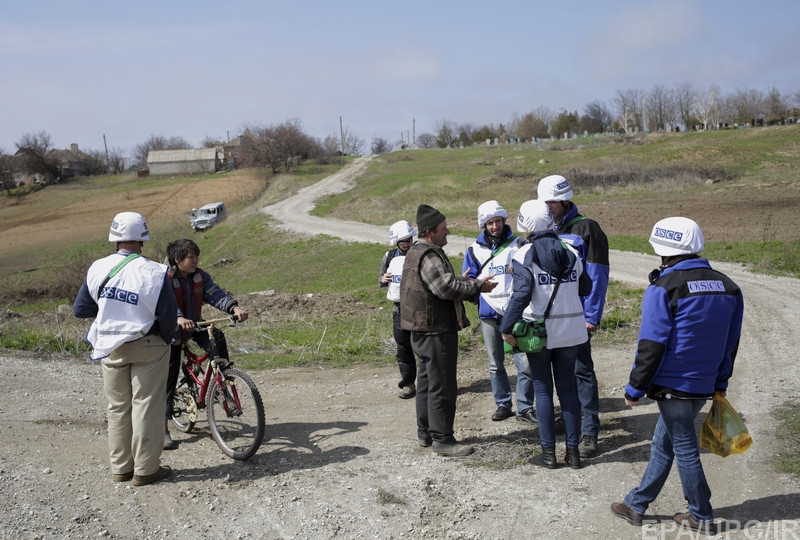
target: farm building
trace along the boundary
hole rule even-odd
[[[221,149],[213,148],[204,148],[202,149],[160,150],[148,152],[147,160],[150,175],[215,173],[219,169],[221,162]]]

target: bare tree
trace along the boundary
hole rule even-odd
[[[210,136],[206,136],[201,143],[202,148],[216,148],[224,144],[220,139]]]
[[[697,98],[697,93],[691,83],[685,82],[676,86],[673,91],[676,113],[680,122],[682,122],[686,129],[691,129],[694,116],[692,112],[694,103]]]
[[[617,90],[616,96],[612,99],[618,116],[618,121],[626,133],[631,132],[634,128],[645,129],[644,104],[644,91],[639,89]]]
[[[765,98],[762,91],[755,89],[739,89],[727,99],[729,112],[732,121],[743,125],[748,124],[755,125],[764,115],[764,106]]]
[[[612,123],[612,115],[605,102],[595,100],[584,106],[584,114],[580,119],[580,129],[592,133],[603,133],[611,129]]]
[[[116,175],[124,172],[127,166],[128,159],[123,149],[118,147],[109,149],[107,163],[108,172]]]
[[[287,171],[293,166],[299,164],[311,157],[315,157],[322,153],[318,143],[314,139],[303,132],[298,119],[291,119],[282,124],[265,127],[261,126],[248,126],[241,138],[242,142],[240,150],[243,166],[262,167],[269,168],[274,175],[283,169]]]
[[[704,130],[708,130],[710,126],[715,126],[720,115],[719,103],[720,89],[716,84],[712,84],[709,88],[707,92],[698,96],[693,105],[693,114],[703,126]]]
[[[471,145],[474,141],[474,134],[477,129],[473,124],[467,122],[463,124],[459,125],[457,129],[458,133],[457,137],[460,143],[464,146]]]
[[[426,132],[417,136],[417,143],[420,147],[424,149],[428,149],[435,148],[437,139],[435,135],[431,133]]]
[[[787,109],[787,105],[778,89],[773,86],[769,91],[765,100],[766,122],[773,123],[781,122],[786,115]]]
[[[58,173],[58,167],[54,157],[51,152],[53,148],[51,144],[51,137],[47,132],[43,131],[37,133],[30,133],[23,135],[21,139],[16,143],[17,153],[22,159],[22,169],[29,174],[39,174],[49,181],[56,177]]]
[[[675,106],[672,91],[662,84],[656,84],[646,96],[646,105],[647,117],[649,120],[649,128],[657,130],[666,130],[668,125],[671,125],[674,120],[675,114]]]
[[[389,151],[389,144],[387,140],[383,138],[379,137],[372,138],[371,146],[371,150],[372,154],[381,154],[385,153]]]

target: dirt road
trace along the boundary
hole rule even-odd
[[[461,539],[506,538],[690,538],[676,533],[670,516],[686,507],[675,471],[647,517],[653,521],[640,530],[609,514],[609,503],[619,499],[638,481],[648,458],[649,438],[658,413],[653,403],[629,409],[622,405],[622,393],[634,347],[595,347],[602,411],[601,454],[577,471],[567,468],[550,471],[526,464],[538,441],[536,430],[516,421],[492,422],[489,417],[494,409],[482,350],[460,358],[456,437],[477,446],[475,455],[461,459],[442,458],[416,445],[414,402],[396,399],[396,368],[292,369],[252,373],[266,403],[268,428],[263,447],[251,461],[231,462],[215,446],[202,420],[197,433],[175,435],[180,448],[164,453],[163,461],[177,470],[171,481],[141,488],[111,482],[106,455],[105,408],[99,366],[80,360],[49,360],[0,354],[3,388],[0,394],[0,495],[5,502],[0,511],[0,538],[434,538]],[[718,519],[727,523],[727,538],[796,538],[800,536],[800,481],[774,472],[770,463],[777,452],[772,408],[797,397],[798,366],[800,285],[797,280],[756,275],[736,266],[715,264],[743,287],[746,304],[744,335],[728,397],[746,418],[755,442],[747,454],[723,459],[706,453],[702,457]],[[312,227],[305,213],[320,191],[309,189],[280,206],[263,209],[287,226],[304,231],[318,230],[352,240],[353,231],[335,221]],[[611,277],[644,285],[646,275],[656,264],[655,257],[613,252]],[[359,224],[357,239],[386,243],[387,229]],[[344,189],[351,176],[344,172],[324,190]],[[449,249],[456,254],[461,244],[451,236]]]

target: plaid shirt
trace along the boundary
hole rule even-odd
[[[450,261],[443,253],[439,255],[430,250],[422,257],[420,265],[420,275],[422,280],[428,287],[433,295],[441,299],[457,301],[470,300],[477,297],[480,292],[480,284],[475,280],[456,275]]]

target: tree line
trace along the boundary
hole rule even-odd
[[[622,133],[703,129],[703,130],[797,122],[800,117],[800,90],[788,96],[773,87],[766,91],[751,89],[737,90],[724,94],[716,83],[702,90],[686,82],[671,87],[661,84],[654,85],[649,91],[638,89],[617,90],[610,102],[595,100],[585,105],[581,112],[562,109],[557,112],[543,105],[525,114],[513,116],[509,122],[479,126],[447,120],[437,121],[433,133],[425,132],[405,142],[402,136],[394,143],[427,148],[465,146],[491,141],[555,139],[583,134]],[[237,166],[263,168],[275,174],[311,159],[328,164],[346,155],[361,155],[366,149],[365,142],[342,125],[339,134],[332,134],[320,140],[305,133],[299,119],[291,119],[279,124],[267,125],[253,124],[244,126],[238,136]],[[42,131],[22,135],[13,154],[0,149],[0,167],[2,186],[9,195],[22,176],[34,177],[45,184],[71,175],[62,150],[54,148],[49,133]],[[135,147],[130,155],[122,148],[98,150],[78,150],[75,144],[70,155],[79,161],[82,175],[118,174],[133,168],[145,168],[149,151],[188,149],[193,146],[183,137],[153,135]],[[393,148],[385,138],[377,137],[371,140],[370,151],[375,154],[388,152]],[[230,142],[207,136],[200,145],[205,148],[223,147]]]

